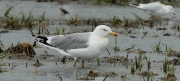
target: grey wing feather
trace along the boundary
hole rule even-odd
[[[51,40],[51,45],[52,45],[57,48],[61,49],[65,51],[71,49],[84,48],[88,47],[87,43],[89,39],[90,35],[90,33],[74,33],[76,34],[71,34],[63,36],[53,37]]]
[[[164,5],[159,2],[154,2],[156,3],[143,4],[139,5],[143,8],[141,9],[152,12],[156,12],[162,9],[163,9],[163,7]]]

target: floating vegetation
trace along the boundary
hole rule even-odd
[[[41,54],[40,57],[40,58],[45,59],[51,57],[56,57],[53,55],[49,54],[45,51],[44,50],[45,54]]]
[[[68,20],[64,18],[65,22],[69,25],[75,25],[76,26],[80,24],[84,24],[83,23],[78,17],[78,16],[77,14],[75,18],[74,18],[71,16]]]
[[[170,33],[167,33],[163,34],[163,36],[171,36],[171,34]]]
[[[86,75],[84,78],[80,78],[76,77],[76,80],[95,80],[95,77],[98,77],[98,74],[92,70],[90,70]]]
[[[64,55],[61,61],[64,65],[67,61],[66,55],[65,57]]]
[[[13,56],[13,54],[22,57],[20,56],[27,57],[34,57],[36,53],[35,52],[33,48],[32,44],[25,42],[24,43],[20,43],[19,45],[19,43],[15,46],[13,46],[13,44],[7,49],[3,52],[6,53],[11,53]]]
[[[137,74],[144,77],[153,76],[157,76],[158,74],[152,71],[143,71]]]
[[[69,14],[69,12],[63,8],[61,7],[60,9],[63,14],[66,15],[64,14]]]
[[[6,29],[2,29],[1,31],[0,29],[0,34],[3,33],[8,33],[10,31]]]
[[[98,77],[98,76],[97,72],[96,72],[92,70],[90,70],[89,73],[86,74],[86,77]]]
[[[56,78],[57,76],[60,80],[61,81],[62,81],[62,78],[59,73],[58,75],[57,73]]]
[[[138,50],[138,54],[145,54],[147,52],[145,51],[144,51],[139,48]]]
[[[7,72],[7,70],[0,67],[0,73]]]
[[[167,28],[158,28],[155,30],[167,30]]]
[[[179,58],[175,58],[173,59],[168,61],[169,64],[176,65],[180,65],[180,59]]]
[[[126,49],[126,51],[130,50],[135,48],[135,44],[132,44],[131,47]]]
[[[138,38],[135,36],[129,36],[132,38]]]
[[[18,29],[25,28],[29,29],[32,33],[34,32],[31,31],[33,27],[39,26],[38,34],[44,34],[42,33],[48,34],[50,33],[47,28],[47,27],[49,24],[50,23],[46,21],[47,19],[45,17],[45,11],[40,18],[35,21],[35,20],[32,14],[32,9],[27,16],[22,11],[15,15],[11,15],[10,12],[13,8],[11,5],[7,10],[4,15],[5,16],[0,19],[1,22],[0,22],[2,26],[1,27],[8,29]],[[135,17],[136,19],[134,20],[127,18],[124,16],[123,15],[123,19],[119,19],[118,16],[115,15],[112,19],[111,17],[110,20],[105,20],[93,18],[91,19],[79,19],[77,14],[75,17],[72,17],[71,14],[69,19],[65,19],[65,16],[63,20],[64,20],[66,24],[71,25],[76,25],[74,26],[81,25],[90,25],[94,27],[95,27],[100,24],[108,24],[112,26],[117,28],[120,27],[135,27],[139,28],[143,27],[140,25],[144,25],[145,21],[147,21],[150,23],[146,25],[150,26],[149,25],[153,27],[155,24],[153,23],[159,23],[155,21],[151,19],[147,20],[143,19],[139,16],[134,13],[132,13]],[[70,12],[65,12],[63,8],[60,8],[64,14],[68,14]],[[20,15],[22,16],[21,19],[17,17]],[[36,21],[40,21],[36,24],[35,23]],[[53,23],[51,24],[54,24],[54,21],[52,21]]]
[[[114,68],[118,62],[118,64],[121,63],[126,66],[130,65],[129,64],[128,55],[127,53],[127,57],[117,56],[107,57],[103,57],[106,58],[102,61],[104,62],[111,63],[109,64],[114,64]]]
[[[122,81],[131,80],[125,76],[127,75],[123,75],[120,77]]]
[[[33,65],[33,66],[38,67],[42,66],[43,64],[39,62],[38,58],[37,60]]]
[[[169,72],[169,73],[166,74],[162,79],[162,80],[167,81],[176,81],[177,79],[175,75],[175,74]]]
[[[105,77],[103,81],[105,81],[105,80],[109,75],[109,77],[113,77],[117,76],[117,74],[113,72],[96,72],[92,70],[91,70],[86,74],[85,74],[84,78],[80,78],[76,77],[76,80],[95,80],[95,77]]]

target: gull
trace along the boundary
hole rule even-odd
[[[93,59],[99,56],[108,45],[109,43],[108,35],[117,36],[119,35],[115,32],[111,32],[113,31],[108,26],[104,25],[100,25],[96,27],[93,32],[80,33],[76,33],[64,35],[59,35],[47,37],[43,36],[33,35],[39,43],[39,44],[43,45],[48,48],[58,51],[61,54],[66,56],[73,57],[74,59],[73,64],[72,64],[75,68],[76,64],[76,60],[78,59],[81,59],[82,61],[82,68],[84,68],[84,60],[88,60]]]
[[[161,16],[165,15],[169,13],[171,13],[175,15],[176,15],[172,6],[168,5],[165,5],[160,2],[151,2],[153,3],[143,4],[139,4],[137,5],[133,4],[129,4],[129,6],[130,6],[144,10],[145,12],[153,16]]]

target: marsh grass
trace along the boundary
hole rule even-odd
[[[5,17],[8,17],[8,15],[13,8],[13,6],[10,6],[6,11],[4,14]]]
[[[151,75],[149,74],[147,74],[146,80],[145,77],[143,77],[143,81],[152,81]]]
[[[135,67],[134,63],[131,63],[131,74],[134,75],[135,71]]]
[[[126,49],[126,51],[136,48],[134,47],[137,45],[133,44],[132,44],[131,47]]]
[[[0,39],[0,47],[4,47],[4,45]]]
[[[43,21],[39,23],[39,28],[37,33],[40,34],[47,34],[48,35],[50,33],[48,29],[49,23],[47,21]]]
[[[145,54],[147,52],[145,51],[144,51],[139,48],[138,50],[138,54]]]
[[[166,46],[165,53],[167,57],[170,53],[171,52],[173,51],[171,46],[169,47],[168,48],[166,44]]]
[[[7,29],[12,29],[10,30],[15,29],[21,29],[23,26],[20,24],[19,23],[18,18],[16,17],[18,17],[20,13],[19,13],[15,15],[13,15],[9,14],[12,9],[12,7],[11,5],[5,13],[3,19],[2,17],[2,22],[0,23],[4,24],[4,28]]]
[[[45,15],[45,11],[44,11],[42,16],[40,16],[41,20],[39,21],[41,22],[46,20]]]
[[[84,24],[83,23],[78,17],[78,15],[75,16],[75,18],[70,15],[70,18],[68,19],[67,20],[64,16],[63,18],[66,23],[66,24],[71,25],[75,25],[76,26],[80,24]]]
[[[120,48],[116,45],[118,44],[117,41],[117,37],[114,37],[115,43],[115,47],[113,48],[115,52],[116,51],[120,51]]]
[[[45,15],[45,11],[44,11],[42,16],[40,16],[41,19],[39,21],[39,25],[38,23],[39,27],[38,34],[44,34],[49,35],[50,33],[48,29],[49,23],[50,22],[46,21]]]
[[[142,69],[142,53],[141,55],[140,53],[138,58],[135,57],[135,61],[136,69],[137,70],[141,71]]]
[[[59,35],[62,34],[60,35],[65,34],[65,28],[63,26],[62,28],[56,27],[56,31],[55,34],[57,35]]]
[[[129,25],[129,19],[124,16],[123,17],[124,20],[123,25],[124,27],[128,27]]]
[[[163,62],[163,71],[165,74],[168,73],[174,74],[174,73],[176,69],[174,66],[175,65],[170,65],[169,62],[168,58],[166,57],[168,56],[166,56]]]
[[[3,59],[7,57],[8,56],[12,55],[13,54],[5,53],[3,52],[0,56],[1,61],[2,63]]]
[[[175,73],[176,67],[175,69],[174,65],[173,65],[168,68],[168,72],[172,73],[173,75]]]
[[[158,52],[160,52],[161,49],[160,44],[161,46],[161,41],[160,41],[156,44],[155,49],[155,51]]]
[[[24,13],[24,12],[21,11],[21,14],[22,18],[21,23],[25,28],[30,29],[28,30],[32,33],[30,34],[34,34],[32,31],[33,26],[34,28],[34,18],[32,14],[32,11],[34,10],[31,10],[28,15],[27,17]]]
[[[60,35],[60,28],[58,27],[56,27],[56,32],[55,33],[56,35]]]
[[[111,26],[114,26],[118,28],[118,25],[119,27],[122,21],[118,18],[119,17],[115,15],[111,21],[110,24],[111,22]]]
[[[136,19],[136,20],[140,21],[141,24],[144,25],[144,19],[142,18],[138,15],[134,13],[132,13]]]
[[[9,29],[14,30],[14,29],[18,30],[24,27],[25,28],[29,29],[31,32],[32,34],[32,31],[31,30],[34,25],[34,19],[32,15],[32,11],[31,10],[27,17],[24,13],[25,12],[20,11],[18,14],[12,15],[10,13],[14,7],[10,6],[5,12],[4,15],[5,16],[1,18],[1,23],[2,27],[6,28],[4,29]],[[21,15],[21,19],[17,18],[20,16],[18,15]]]
[[[166,56],[163,62],[163,72],[166,74],[168,71],[169,63],[168,62],[168,58]]]
[[[97,65],[100,66],[101,64],[100,65],[100,60],[97,56]]]
[[[151,66],[150,57],[149,59],[144,55],[143,59],[145,59],[148,65],[147,64],[147,69],[150,70]]]
[[[132,13],[137,20],[143,20],[141,17],[134,13]]]
[[[121,77],[120,77],[122,81],[127,81],[128,80],[129,81],[130,79],[126,77],[128,76],[125,75],[121,75]]]

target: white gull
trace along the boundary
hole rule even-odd
[[[44,45],[44,46],[57,51],[61,54],[66,56],[73,57],[74,59],[73,65],[75,68],[76,64],[76,61],[78,58],[82,60],[82,67],[84,67],[84,60],[89,60],[98,57],[108,45],[109,43],[108,35],[118,36],[118,34],[114,32],[110,29],[110,27],[103,25],[98,25],[93,32],[79,33],[70,34],[66,35],[61,35],[46,37],[43,36],[31,35],[37,38],[36,39],[40,44]]]
[[[153,16],[161,16],[171,13],[175,15],[175,13],[173,7],[169,5],[165,5],[160,2],[151,2],[153,3],[143,4],[139,4],[137,5],[133,4],[129,4],[129,6],[135,7],[143,10],[147,13]]]

